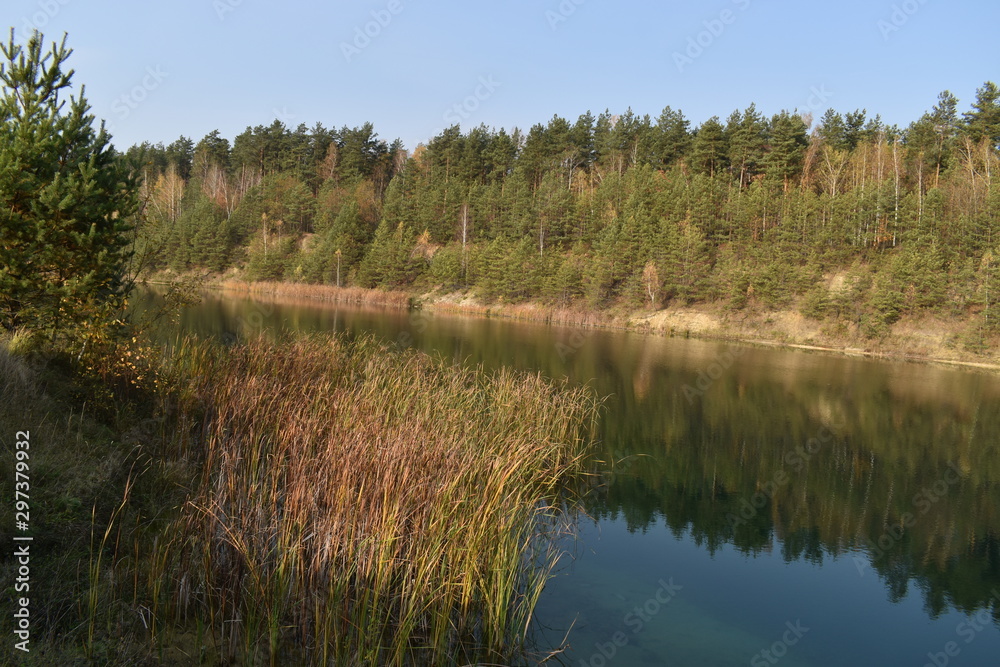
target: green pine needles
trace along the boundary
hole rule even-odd
[[[25,45],[16,44],[13,29],[7,42],[1,45],[0,89],[0,324],[7,330],[22,329],[54,339],[78,341],[91,337],[117,319],[129,288],[128,271],[133,217],[139,209],[138,185],[112,147],[102,125],[97,131],[82,86],[77,96],[69,94],[73,72],[63,68],[72,51],[66,48],[66,39],[44,51],[42,34],[35,32]]]

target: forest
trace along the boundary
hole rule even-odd
[[[453,126],[409,152],[399,140],[387,143],[369,122],[356,128],[286,127],[279,121],[247,129],[231,142],[215,131],[196,142],[183,136],[168,145],[143,143],[126,151],[141,173],[146,220],[139,232],[139,251],[149,273],[236,272],[247,279],[360,286],[413,291],[468,291],[486,303],[538,302],[565,308],[650,310],[703,303],[729,312],[791,310],[870,339],[884,337],[899,318],[929,315],[962,321],[961,341],[969,350],[983,349],[997,330],[996,304],[1000,288],[1000,249],[994,234],[1000,215],[1000,194],[991,174],[1000,171],[1000,88],[988,81],[965,112],[954,94],[942,92],[931,109],[903,129],[863,110],[841,113],[831,108],[818,118],[785,110],[768,118],[753,105],[693,126],[683,113],[668,106],[658,117],[587,112],[573,122],[558,116],[527,131]]]
[[[73,97],[66,35],[47,50],[40,32],[19,45],[12,30],[0,51],[0,429],[0,464],[18,474],[2,498],[18,515],[7,536],[32,546],[30,567],[16,554],[0,564],[24,596],[0,628],[19,638],[24,664],[516,664],[550,661],[572,646],[539,644],[533,634],[540,597],[582,521],[623,520],[630,531],[686,533],[713,556],[727,544],[746,557],[780,548],[784,562],[848,558],[884,581],[894,603],[919,588],[929,618],[987,610],[998,620],[999,555],[993,387],[977,375],[896,374],[873,362],[728,365],[709,388],[698,383],[719,362],[693,345],[683,355],[620,344],[621,338],[574,334],[531,361],[533,372],[461,364],[410,348],[407,330],[391,344],[375,329],[365,335],[180,337],[162,345],[155,328],[183,306],[188,278],[234,277],[251,281],[344,287],[406,307],[430,295],[470,295],[480,304],[539,304],[585,315],[704,309],[732,315],[786,312],[871,341],[892,341],[895,326],[928,317],[970,353],[996,349],[1000,196],[991,181],[1000,156],[1000,88],[985,82],[966,110],[949,91],[907,128],[892,126],[866,111],[763,115],[755,105],[696,125],[669,106],[658,117],[588,112],[573,121],[556,116],[527,130],[453,126],[411,150],[380,138],[374,127],[257,125],[230,140],[219,133],[117,150],[82,93]],[[156,312],[135,312],[136,277],[178,281]],[[518,338],[491,336],[466,357],[520,345]],[[587,378],[600,378],[620,402],[605,401]],[[584,384],[570,383],[567,354]]]

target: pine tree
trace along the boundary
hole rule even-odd
[[[72,51],[66,48],[66,38],[43,55],[43,36],[36,31],[25,46],[15,44],[13,29],[9,41],[1,46],[4,62],[0,64],[0,305],[0,322],[6,330],[21,327],[37,332],[44,330],[71,338],[82,332],[81,326],[95,326],[109,321],[122,308],[131,285],[127,275],[132,220],[138,209],[138,183],[111,146],[103,125],[97,131],[82,88],[78,97],[70,97],[67,111],[62,94],[69,89],[73,72],[62,70]]]
[[[559,258],[549,279],[545,281],[543,288],[543,296],[549,301],[563,307],[571,305],[573,301],[583,296],[582,282],[583,272],[586,262],[582,246],[576,246],[567,254]]]
[[[370,242],[371,236],[366,229],[367,225],[356,200],[352,198],[342,206],[338,214],[327,233],[333,247],[338,248],[342,251],[343,267],[353,267],[361,260],[365,253],[366,245]]]
[[[686,155],[690,147],[692,139],[689,129],[691,125],[680,110],[675,111],[668,105],[662,112],[657,121],[653,139],[654,145],[653,149],[654,155],[653,164],[656,168],[665,169],[678,162]]]
[[[358,267],[357,280],[362,287],[375,287],[398,288],[411,282],[416,275],[416,267],[412,255],[414,244],[414,235],[401,221],[394,230],[387,220],[382,220],[366,255]]]
[[[448,245],[436,251],[431,261],[429,273],[435,284],[446,290],[452,290],[467,285],[463,264],[464,258],[461,246],[455,245]]]
[[[820,122],[817,132],[824,145],[832,150],[847,150],[846,140],[844,140],[845,126],[843,116],[831,108],[825,112]]]
[[[590,169],[596,159],[596,151],[594,135],[595,118],[589,111],[579,117],[570,132],[570,140],[575,148],[578,156],[577,165],[585,169]]]
[[[786,193],[793,178],[800,176],[808,140],[806,133],[806,127],[800,116],[783,112],[773,117],[771,124],[771,130],[770,149],[765,158],[767,176],[782,183]]]
[[[870,121],[866,121],[867,109],[856,109],[855,111],[847,113],[844,117],[843,148],[853,151],[860,143],[866,139],[870,140],[874,139],[878,132],[881,122],[878,116]]]
[[[954,148],[955,140],[959,130],[959,121],[957,111],[958,99],[947,90],[939,94],[938,102],[931,111],[930,118],[934,124],[933,128],[938,139],[936,150],[933,154],[933,163],[935,167],[935,175],[934,188],[939,186],[941,172],[949,166]]]
[[[686,222],[680,227],[675,246],[669,248],[669,280],[673,286],[673,291],[676,297],[687,303],[706,298],[706,282],[711,269],[710,256],[705,237],[697,227]]]
[[[742,114],[735,112],[729,117],[726,129],[726,134],[728,138],[729,158],[733,174],[742,188],[748,186],[761,165],[764,157],[766,125],[763,118],[756,110],[756,106],[752,104]]]
[[[1000,146],[1000,88],[994,82],[988,82],[976,91],[976,101],[973,105],[973,110],[964,114],[965,130],[975,144],[986,139],[994,149]]]
[[[691,163],[693,168],[702,173],[713,176],[727,165],[728,145],[724,128],[717,117],[712,117],[703,123],[699,128],[692,142],[691,155]]]
[[[176,169],[176,173],[183,179],[189,179],[193,161],[194,147],[192,140],[182,135],[178,139],[166,146],[165,151],[165,155],[168,165],[172,165]]]

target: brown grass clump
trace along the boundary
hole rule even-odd
[[[515,304],[483,304],[469,300],[457,303],[452,301],[441,299],[426,303],[425,307],[436,312],[489,317],[494,317],[559,325],[592,328],[626,328],[628,323],[625,319],[597,311],[579,310],[555,307],[531,302]]]
[[[504,662],[521,651],[534,606],[557,555],[549,538],[558,527],[565,483],[583,471],[585,425],[592,424],[597,405],[590,392],[551,384],[537,376],[502,371],[491,375],[444,365],[420,354],[391,352],[368,338],[348,344],[338,339],[311,338],[285,344],[257,341],[218,355],[190,349],[177,354],[196,358],[181,375],[196,380],[209,416],[204,426],[204,474],[158,553],[160,563],[150,577],[173,582],[169,605],[180,617],[191,612],[205,621],[216,645],[249,663],[268,656],[272,663],[290,660],[324,664],[396,664],[449,662],[458,656]]]
[[[252,296],[303,298],[329,302],[379,306],[405,309],[411,306],[411,295],[405,292],[351,287],[297,283],[224,281],[220,286],[222,290]]]

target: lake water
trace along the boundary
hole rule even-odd
[[[524,369],[588,384],[607,399],[599,428],[600,484],[578,519],[579,539],[566,543],[567,553],[538,606],[536,638],[541,646],[558,647],[568,631],[571,648],[560,656],[563,665],[706,665],[999,665],[1000,655],[1000,378],[976,371],[605,331],[586,331],[504,321],[282,301],[249,300],[208,293],[201,304],[184,309],[179,325],[185,331],[232,340],[262,331],[337,331],[356,336],[365,332],[463,364]],[[158,297],[146,292],[138,307],[147,307]]]

